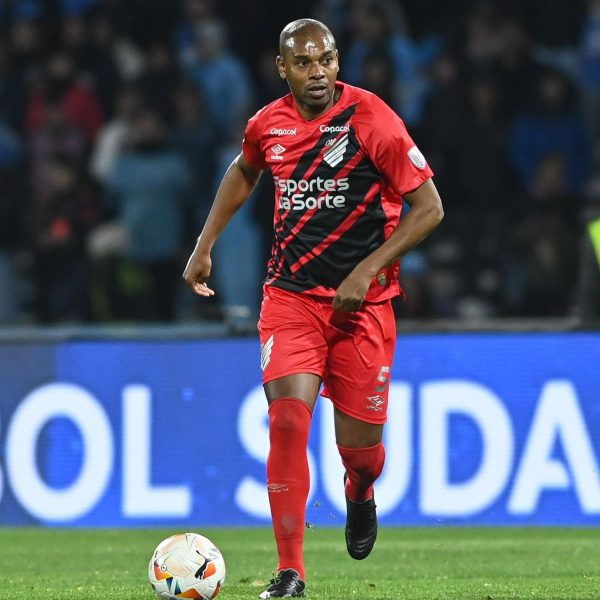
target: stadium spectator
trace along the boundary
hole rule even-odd
[[[157,112],[147,109],[139,113],[133,125],[130,148],[116,158],[106,180],[108,207],[114,212],[116,220],[126,231],[129,239],[126,258],[133,289],[127,307],[113,307],[115,316],[125,318],[173,320],[175,312],[175,286],[179,276],[178,254],[184,247],[183,207],[190,197],[191,175],[184,160],[166,144],[167,134],[165,124]],[[123,297],[127,298],[127,290],[123,290]]]
[[[102,21],[94,20],[94,29],[91,28],[89,20],[82,15],[73,15],[65,19],[63,30],[63,48],[75,61],[78,67],[91,86],[100,104],[103,117],[108,119],[112,114],[115,96],[120,80],[120,74],[110,44],[114,41],[110,36],[110,31],[102,27]]]
[[[0,122],[0,282],[0,323],[14,323],[19,317],[19,301],[20,275],[17,263],[18,254],[25,246],[24,241],[26,237],[25,222],[29,207],[22,204],[22,198],[26,196],[25,183],[27,179],[25,165],[25,145],[20,136]]]
[[[32,210],[32,233],[34,256],[35,307],[37,317],[41,323],[67,322],[86,320],[90,317],[89,295],[91,270],[85,244],[87,234],[99,219],[99,209],[92,189],[82,175],[77,164],[65,158],[55,157],[47,165],[45,187]]]
[[[505,118],[509,119],[520,113],[525,113],[531,109],[531,103],[537,92],[542,65],[533,57],[533,42],[530,31],[525,28],[522,22],[518,20],[513,16],[507,16],[491,24],[498,36],[498,51],[489,67],[483,66],[482,73],[489,72],[496,80],[498,84],[498,89],[502,90],[502,107]]]
[[[374,93],[384,100],[389,106],[395,107],[397,111],[400,104],[399,91],[396,87],[396,79],[393,72],[393,64],[391,55],[382,52],[375,51],[365,57],[362,66],[361,77],[362,83],[366,89]]]
[[[531,185],[541,163],[547,157],[553,154],[560,154],[565,159],[568,191],[576,191],[580,189],[589,173],[590,161],[590,148],[588,134],[578,104],[578,95],[573,85],[566,77],[556,70],[546,69],[539,78],[536,97],[530,111],[516,115],[510,146],[511,161],[522,183],[526,188]]]
[[[576,219],[582,202],[580,197],[570,189],[567,161],[560,153],[542,158],[530,186],[529,193],[531,206],[524,205],[519,219],[508,231],[512,256],[505,263],[510,266],[507,289],[512,296],[507,303],[513,313],[531,316],[558,316],[567,314],[572,300],[571,295],[576,283],[577,249],[577,234]]]
[[[185,67],[188,77],[196,83],[210,111],[225,139],[228,139],[235,129],[235,124],[247,115],[252,105],[252,91],[248,70],[238,58],[231,53],[227,47],[226,34],[223,26],[214,21],[200,25],[197,29],[193,55],[186,58]]]
[[[364,65],[366,61],[380,55],[379,61],[391,62],[391,68],[398,96],[394,105],[405,121],[411,124],[417,123],[421,116],[422,105],[427,86],[422,74],[414,45],[406,29],[406,21],[397,5],[392,2],[355,2],[351,15],[353,34],[353,40],[348,49],[346,58],[345,77],[352,84],[366,86],[364,76],[370,74]]]
[[[174,91],[175,123],[170,129],[169,138],[170,144],[184,159],[193,178],[194,201],[193,206],[194,210],[187,221],[193,240],[197,232],[198,224],[204,222],[209,210],[214,182],[215,167],[218,162],[216,151],[221,146],[218,131],[208,113],[201,95],[195,85],[190,82],[184,82]]]
[[[28,102],[26,117],[26,126],[28,134],[33,134],[43,125],[48,105],[58,105],[62,107],[67,123],[84,133],[90,143],[94,140],[102,124],[103,119],[98,98],[89,86],[80,80],[80,74],[77,68],[73,57],[65,52],[53,53],[47,60],[41,81],[33,89]]]
[[[454,179],[454,171],[462,157],[455,154],[454,147],[461,134],[462,127],[465,123],[464,101],[466,92],[463,80],[460,76],[460,62],[458,57],[448,49],[438,57],[432,66],[430,90],[424,106],[423,118],[418,130],[424,151],[436,167],[436,177],[451,203],[453,197],[458,196]],[[450,213],[446,220],[451,222],[454,216]]]
[[[155,42],[148,48],[146,54],[145,69],[142,75],[137,79],[136,83],[143,95],[148,106],[157,111],[165,122],[172,122],[174,112],[173,93],[182,80],[182,75],[177,63],[172,47],[168,42]]]
[[[593,326],[597,327],[600,323],[600,180],[595,177],[586,188],[587,203],[582,213],[582,219],[583,229],[578,250],[579,264],[575,294],[570,314],[576,319],[577,323],[584,327]]]
[[[141,76],[144,70],[146,57],[142,50],[132,41],[127,33],[119,32],[114,24],[105,12],[99,11],[90,17],[90,32],[93,48],[102,56],[101,65],[106,63],[111,85],[113,74],[113,64],[117,71],[119,81],[129,81],[134,80]],[[111,115],[112,109],[106,114]],[[102,81],[102,76],[97,81]]]
[[[114,117],[102,127],[96,140],[90,162],[90,172],[100,182],[105,181],[116,159],[123,150],[130,136],[133,123],[140,110],[144,107],[144,101],[140,92],[136,86],[130,83],[121,87],[115,100]]]
[[[63,104],[59,102],[47,102],[43,107],[43,112],[39,126],[29,134],[28,140],[30,153],[31,186],[35,202],[38,196],[44,193],[47,183],[47,166],[57,156],[68,157],[73,163],[78,162],[81,166],[85,161],[85,154],[89,147],[87,139],[82,131],[68,122]]]
[[[185,63],[188,59],[193,60],[194,51],[198,30],[206,23],[213,23],[222,24],[221,19],[216,15],[215,4],[214,0],[182,0],[182,18],[176,29],[174,39],[176,48],[181,61]]]

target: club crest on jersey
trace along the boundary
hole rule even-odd
[[[324,161],[330,166],[333,167],[337,166],[343,159],[343,157],[349,142],[349,137],[347,132],[335,142],[327,151],[323,156]]]
[[[283,160],[283,154],[285,151],[287,149],[280,144],[275,144],[271,149],[272,154],[270,158],[272,159],[270,160]]]

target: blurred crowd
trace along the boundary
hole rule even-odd
[[[315,0],[290,3],[201,0],[1,0],[0,5],[0,323],[225,319],[241,325],[256,318],[270,240],[274,193],[268,177],[263,177],[253,197],[239,212],[215,248],[213,258],[215,299],[200,300],[184,289],[180,276],[222,175],[239,150],[246,120],[261,106],[287,92],[274,67],[279,31],[291,19],[309,16],[325,21],[335,34],[340,52],[342,80],[374,91],[398,111],[433,168],[447,210],[442,227],[403,260],[402,279],[408,298],[395,307],[402,318],[451,318],[600,316],[600,244],[594,247],[593,225],[600,212],[600,0],[472,0],[403,2],[399,0]]]

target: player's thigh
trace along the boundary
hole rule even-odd
[[[387,408],[390,372],[395,348],[396,330],[393,310],[390,302],[365,306],[358,313],[342,314],[333,314],[326,373],[324,378],[325,388],[323,395],[329,396],[338,411],[360,422],[377,425],[383,424],[387,418]]]
[[[382,441],[383,431],[384,424],[375,424],[362,421],[335,409],[334,416],[336,441],[338,445],[348,448],[364,448],[376,445]]]
[[[311,373],[297,373],[272,380],[264,384],[265,395],[269,404],[278,399],[283,398],[295,398],[304,401],[313,411],[321,384],[321,378]]]
[[[270,403],[278,398],[289,397],[300,398],[313,408],[325,370],[327,351],[327,346],[323,329],[324,324],[318,315],[317,300],[303,295],[288,292],[267,286],[265,289],[258,328],[261,342],[261,363],[264,389]]]

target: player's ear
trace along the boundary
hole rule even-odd
[[[286,79],[287,79],[285,71],[285,65],[282,56],[278,55],[276,59],[276,64],[280,78],[285,80]]]
[[[340,67],[339,64],[339,53],[337,49],[335,51],[336,62],[337,64],[337,68],[336,72],[339,72]]]

